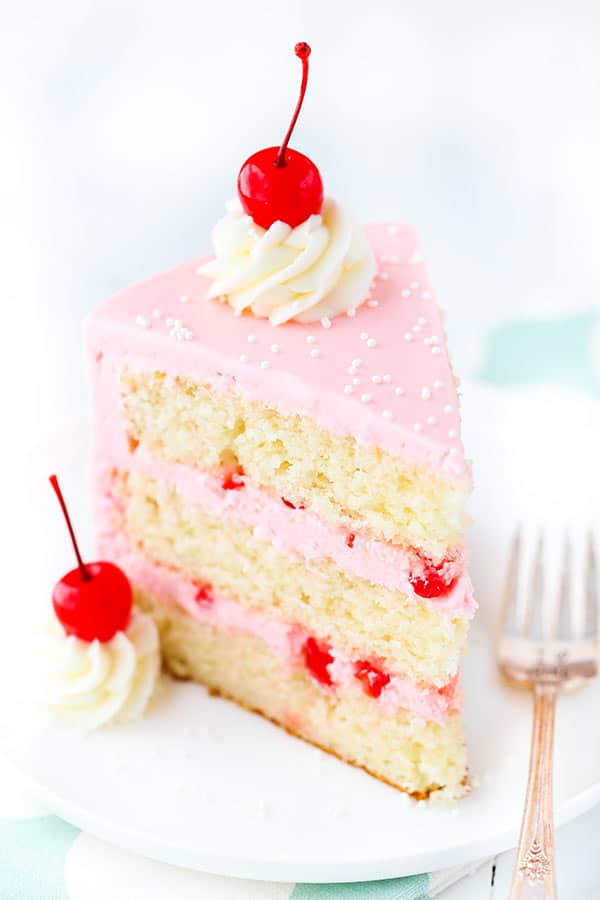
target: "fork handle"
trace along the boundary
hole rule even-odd
[[[555,684],[534,684],[534,718],[531,745],[529,771],[525,805],[510,892],[508,900],[556,900],[556,890],[554,856],[553,795],[553,758],[555,711],[558,688]]]

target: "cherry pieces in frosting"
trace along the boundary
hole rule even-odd
[[[203,584],[198,584],[194,599],[199,606],[206,608],[212,607],[214,603],[214,596],[211,584],[205,583]]]
[[[78,565],[67,573],[55,586],[52,593],[52,601],[55,613],[66,633],[88,642],[98,639],[101,643],[110,641],[117,632],[126,630],[130,620],[132,605],[132,591],[130,583],[123,571],[113,563],[106,561],[94,562],[85,564],[82,559],[65,502],[57,479],[54,474],[49,479],[61,507],[71,539]]]
[[[333,682],[328,668],[334,659],[327,644],[318,642],[315,638],[309,636],[306,640],[302,648],[303,657],[306,667],[315,680],[324,685],[331,686]]]
[[[417,576],[411,576],[410,581],[414,591],[419,596],[426,599],[435,599],[448,595],[454,586],[457,578],[453,578],[448,582],[448,577],[443,570],[443,564],[437,567],[432,563],[426,563],[423,568],[422,572]]]
[[[299,98],[290,125],[282,143],[279,147],[269,147],[256,152],[245,161],[240,170],[237,182],[239,197],[244,210],[258,226],[267,229],[276,221],[281,221],[294,228],[306,221],[311,215],[320,213],[323,202],[323,186],[320,172],[314,163],[305,155],[287,147],[303,104],[308,78],[308,59],[311,51],[308,44],[302,42],[295,45],[295,52],[302,63],[302,79]]]
[[[362,683],[365,693],[374,698],[378,698],[384,688],[390,681],[390,676],[369,662],[361,659],[354,664],[355,676]]]

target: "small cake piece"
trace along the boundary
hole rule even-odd
[[[193,679],[418,798],[440,791],[452,798],[464,792],[466,768],[458,667],[475,604],[465,566],[462,509],[471,484],[461,442],[458,403],[439,313],[412,228],[387,222],[362,229],[337,202],[319,197],[313,172],[310,196],[295,197],[292,189],[296,164],[304,177],[309,169],[285,143],[281,171],[274,163],[283,148],[271,148],[247,160],[240,173],[240,197],[214,231],[216,258],[195,260],[109,299],[89,318],[87,340],[93,388],[97,528],[100,553],[123,568],[133,584],[135,603],[158,623],[165,665],[175,676]],[[290,208],[270,202],[291,194]]]

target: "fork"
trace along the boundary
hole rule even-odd
[[[573,550],[568,538],[563,543],[557,605],[553,616],[550,610],[544,576],[544,537],[542,532],[538,535],[531,571],[527,573],[523,560],[521,529],[517,529],[512,542],[497,642],[497,659],[500,672],[509,683],[531,689],[534,700],[534,715],[525,805],[510,892],[508,900],[556,900],[556,888],[554,854],[553,798],[553,758],[555,713],[557,696],[564,688],[577,686],[596,676],[598,670],[597,657],[598,622],[597,603],[597,567],[592,535],[588,535],[582,574],[583,606],[580,627],[573,627],[575,604],[573,598],[577,584],[573,571]],[[521,593],[524,601],[518,604]]]

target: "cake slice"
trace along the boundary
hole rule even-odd
[[[462,512],[471,481],[461,442],[458,402],[440,315],[413,230],[398,223],[366,227],[364,237],[378,270],[369,294],[348,305],[346,288],[338,290],[332,312],[322,305],[320,321],[272,323],[266,316],[292,302],[290,284],[304,298],[309,288],[303,275],[270,283],[270,294],[260,293],[251,250],[231,258],[231,245],[217,247],[217,261],[195,260],[110,298],[89,318],[87,340],[93,387],[97,529],[100,554],[121,566],[132,581],[136,605],[153,616],[159,627],[164,664],[175,676],[194,680],[420,799],[438,791],[452,798],[464,792],[466,769],[458,666],[475,604],[465,565]],[[370,278],[363,245],[349,238],[342,273],[359,284]],[[287,230],[268,249],[286,267],[305,238]],[[238,241],[245,227],[253,244],[265,238],[237,211]]]

